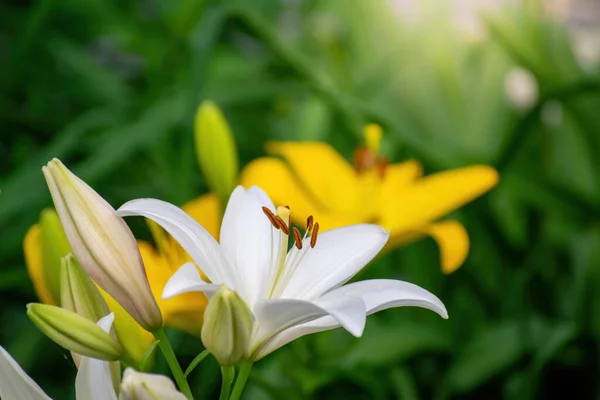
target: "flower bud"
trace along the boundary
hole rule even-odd
[[[204,323],[201,333],[201,337],[204,345],[215,357],[221,366],[226,366],[232,365],[241,359],[249,343],[252,334],[253,322],[252,313],[243,299],[234,291],[223,285],[210,299],[204,314]]]
[[[107,305],[97,288],[71,253],[61,259],[61,299],[60,306],[81,316],[93,322],[99,320],[104,316],[110,313]],[[72,356],[76,365],[79,366],[80,360],[80,355],[76,353],[72,352]]]
[[[31,227],[27,233],[24,240],[24,252],[27,268],[37,294],[40,299],[46,304],[58,305],[60,301],[60,286],[61,264],[60,259],[72,251],[63,230],[58,216],[53,209],[45,209],[41,212],[39,223]]]
[[[107,305],[102,296],[92,281],[71,253],[66,256],[62,258],[61,262],[62,266],[61,277],[61,307],[73,312],[93,322],[98,320],[110,312]]]
[[[130,230],[121,217],[117,215],[114,209],[88,185],[72,173],[57,159],[53,159],[42,169],[67,238],[77,259],[85,270],[95,282],[115,299],[146,330],[151,331],[162,328],[162,316],[151,291],[137,244]]]
[[[59,307],[48,305],[33,303],[27,304],[27,315],[36,326],[53,341],[68,350],[80,355],[108,361],[112,361],[119,360],[123,354],[123,348],[107,333],[93,322],[70,311]]]
[[[131,368],[127,368],[124,373],[120,391],[119,400],[187,400],[185,396],[180,392],[176,388],[172,381],[167,377],[162,375],[137,372]]]
[[[213,102],[207,101],[201,104],[197,111],[195,119],[195,141],[197,158],[201,169],[211,191],[217,194],[222,201],[226,201],[237,184],[238,176],[238,160],[235,142],[229,126],[220,109]]]

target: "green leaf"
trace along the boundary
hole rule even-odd
[[[138,365],[139,365],[139,369],[142,371],[148,371],[149,367],[148,362],[152,355],[154,351],[154,350],[159,343],[161,341],[157,340],[156,340],[149,346],[141,358]]]
[[[185,378],[210,354],[209,350],[204,350],[194,358],[194,359],[190,364],[186,370],[184,374]]]

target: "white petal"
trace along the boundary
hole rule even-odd
[[[251,307],[263,293],[272,266],[278,261],[281,232],[274,228],[262,209],[263,205],[274,211],[272,203],[260,188],[254,187],[248,190],[238,186],[231,195],[224,215],[220,233],[220,243],[229,258],[234,264],[241,279],[242,290],[237,291],[247,302]]]
[[[360,299],[347,298],[347,305],[338,299],[331,301],[323,301],[322,306],[306,301],[293,299],[272,299],[259,301],[253,309],[258,328],[253,338],[252,352],[270,340],[273,336],[286,329],[326,315],[331,315],[339,325],[354,333],[360,334],[364,325],[365,305]]]
[[[394,280],[367,280],[346,285],[329,292],[316,301],[317,305],[323,299],[331,301],[339,297],[342,301],[350,296],[352,298],[361,298],[366,306],[366,314],[369,315],[388,308],[406,306],[414,306],[426,308],[435,312],[444,318],[448,318],[448,314],[442,302],[434,295],[419,286],[406,282]],[[291,327],[275,335],[256,355],[256,359],[260,359],[273,351],[294,340],[305,335],[329,330],[341,327],[340,323],[330,316],[324,316],[314,320]]]
[[[424,289],[411,283],[396,280],[380,279],[376,279],[352,283],[341,287],[326,294],[333,297],[340,296],[346,297],[347,296],[358,297],[362,299],[366,305],[368,315],[386,309],[394,307],[413,306],[425,308],[433,311],[437,313],[443,318],[448,318],[448,314],[444,305],[436,296]]]
[[[305,239],[301,258],[297,257],[293,258],[289,257],[286,263],[294,259],[301,259],[294,274],[284,290],[281,297],[313,300],[335,287],[342,285],[350,279],[375,257],[388,240],[389,233],[377,225],[359,224],[330,230],[319,234],[314,248],[310,248],[310,238]],[[286,269],[292,268],[286,264]]]
[[[6,400],[51,400],[35,382],[28,376],[14,359],[10,355],[5,349],[0,346],[0,398]]]
[[[127,368],[124,373],[119,400],[186,400],[186,398],[182,393],[178,391],[171,379],[163,375],[137,372],[131,368]]]
[[[114,389],[110,371],[109,362],[88,357],[81,357],[79,368],[77,373],[75,385],[76,393],[76,400],[117,400],[117,396]],[[114,313],[111,313],[101,319],[96,323],[108,334],[114,321]]]
[[[169,203],[155,199],[138,199],[127,202],[116,211],[121,216],[142,216],[153,220],[165,229],[188,253],[191,257],[213,283],[225,283],[230,287],[237,289],[239,279],[233,267],[214,238],[190,216],[179,208]]]
[[[332,316],[324,316],[314,320],[297,325],[287,329],[275,335],[267,342],[260,349],[255,355],[255,360],[258,360],[294,340],[305,335],[338,328],[341,326]]]
[[[256,196],[258,198],[262,205],[268,208],[273,212],[277,211],[274,205],[274,204],[264,190],[257,186],[251,186],[248,190],[248,192],[250,192]]]
[[[115,319],[114,312],[113,314],[112,312],[107,315],[99,319],[96,324],[98,326],[102,329],[107,333],[110,333],[110,330],[114,322],[114,317]]]
[[[324,309],[337,320],[340,325],[354,336],[359,338],[362,334],[365,326],[367,313],[367,309],[364,301],[358,297],[346,296],[341,296],[337,295],[333,296],[326,294],[315,301],[314,303]]]
[[[171,277],[166,284],[163,291],[162,296],[163,299],[168,299],[183,293],[192,292],[201,292],[214,293],[221,285],[211,284],[202,280],[195,264],[190,262],[188,262],[179,268]]]

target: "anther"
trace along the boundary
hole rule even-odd
[[[286,223],[280,216],[276,215],[274,217],[276,221],[277,226],[287,235],[289,235],[289,228]]]
[[[295,243],[296,246],[298,250],[301,250],[302,248],[302,239],[301,235],[299,231],[296,227],[293,227],[292,230],[293,235]]]
[[[319,224],[317,221],[314,225],[313,229],[311,233],[311,237],[310,244],[311,248],[314,248],[316,244],[319,228]]]
[[[263,205],[262,209],[265,214],[268,218],[269,220],[276,229],[278,229],[280,228],[275,215],[270,209],[264,206]]]
[[[314,220],[312,215],[311,215],[307,218],[306,229],[309,233],[312,230],[313,226],[313,224]]]

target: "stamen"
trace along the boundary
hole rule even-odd
[[[313,226],[313,224],[314,220],[312,215],[309,215],[308,219],[307,217],[306,229],[309,233],[312,230]]]
[[[293,227],[292,230],[293,235],[295,243],[296,246],[298,250],[301,250],[302,248],[302,240],[301,235],[299,231],[296,227]]]
[[[289,228],[286,223],[279,215],[275,215],[274,217],[276,221],[277,226],[287,235],[290,233]]]
[[[268,218],[269,220],[276,229],[279,229],[279,227],[276,217],[270,209],[264,206],[263,205],[262,209],[265,214]]]
[[[316,244],[318,234],[319,230],[319,224],[317,221],[314,225],[313,229],[311,233],[311,239],[310,244],[311,248],[314,248]]]

